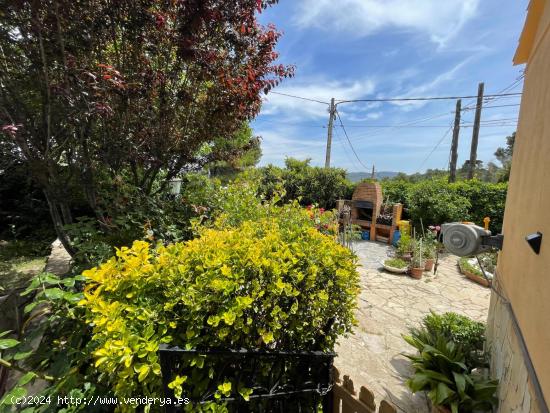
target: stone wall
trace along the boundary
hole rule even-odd
[[[505,301],[492,291],[489,316],[487,327],[487,343],[491,356],[491,372],[493,377],[498,377],[500,381],[499,386],[499,407],[498,412],[505,413],[542,413],[530,379],[517,334],[515,330],[511,312]]]

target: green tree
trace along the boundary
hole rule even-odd
[[[211,150],[213,152],[219,152],[225,154],[231,154],[222,160],[213,162],[205,166],[210,170],[211,175],[223,177],[233,178],[240,172],[247,168],[255,166],[259,161],[262,155],[261,146],[261,138],[253,135],[252,130],[248,124],[243,124],[241,128],[237,131],[231,140],[223,139],[216,140]]]
[[[494,154],[499,162],[502,164],[502,170],[499,175],[499,182],[505,182],[509,180],[510,173],[513,153],[516,136],[516,132],[506,138],[506,147],[499,147]]]

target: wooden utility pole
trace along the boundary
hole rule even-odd
[[[461,114],[461,99],[458,99],[456,103],[455,116],[453,134],[451,150],[450,169],[449,182],[456,182],[456,172],[458,153],[458,146],[460,126]]]
[[[326,155],[325,168],[329,168],[330,166],[331,150],[333,130],[333,124],[335,116],[336,108],[335,102],[335,98],[332,98],[330,106],[329,113],[328,133],[327,138]]]
[[[484,89],[484,83],[480,82],[478,88],[478,93],[476,109],[473,130],[471,146],[470,161],[468,173],[468,179],[473,179],[475,172],[476,165],[477,161],[477,153],[479,133],[480,125],[481,113],[483,101]]]

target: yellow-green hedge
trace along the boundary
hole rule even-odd
[[[235,229],[207,229],[200,238],[155,249],[147,242],[136,241],[131,248],[123,248],[107,262],[83,273],[89,280],[81,306],[86,307],[87,321],[93,325],[92,349],[96,367],[101,373],[101,380],[120,396],[161,394],[160,371],[157,355],[159,344],[164,343],[189,348],[260,348],[282,350],[332,350],[338,336],[351,331],[358,287],[355,257],[350,251],[308,225],[306,215],[302,225],[287,225],[281,219],[265,218],[255,223],[245,222]],[[189,371],[186,378],[179,377],[175,389],[189,395],[196,384],[189,378],[202,372]],[[200,370],[202,363],[198,360],[192,370]]]

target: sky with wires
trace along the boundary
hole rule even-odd
[[[528,0],[338,0],[280,0],[279,4],[262,13],[260,19],[263,24],[274,23],[284,34],[279,43],[280,62],[296,65],[296,77],[285,81],[265,97],[261,113],[252,123],[255,134],[261,136],[263,155],[259,165],[283,165],[286,157],[310,158],[313,165],[324,166],[328,117],[328,103],[332,97],[337,100],[357,100],[476,95],[479,81],[485,82],[485,95],[522,92],[522,66],[514,67],[511,62],[525,17]],[[340,103],[334,125],[331,164],[355,172],[363,172],[375,166],[378,171],[422,172],[429,168],[448,168],[456,100],[424,100],[417,101],[362,102]],[[499,96],[485,99],[481,120],[478,157],[483,162],[495,161],[494,153],[497,147],[505,145],[505,137],[515,131],[521,96]],[[459,167],[469,156],[476,99],[463,99],[458,162]]]

